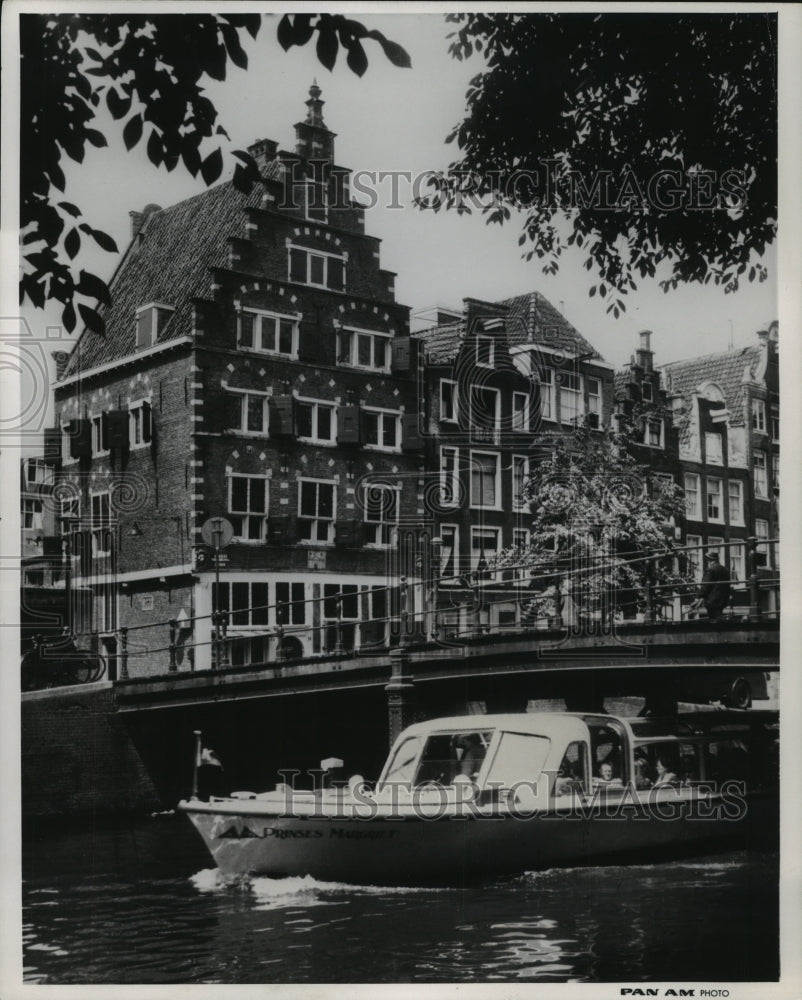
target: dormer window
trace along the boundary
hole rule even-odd
[[[476,343],[476,363],[481,366],[494,367],[494,341],[492,337],[478,336]]]
[[[175,310],[173,306],[160,303],[150,303],[137,309],[136,316],[136,349],[142,349],[154,345],[172,316]]]

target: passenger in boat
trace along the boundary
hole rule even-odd
[[[699,596],[705,606],[709,620],[716,623],[720,620],[723,610],[729,602],[731,592],[729,571],[720,563],[718,554],[714,550],[706,555],[707,565],[699,591]]]
[[[652,786],[652,781],[650,776],[651,770],[647,756],[643,750],[639,750],[635,752],[634,761],[634,781],[636,789],[646,789]]]
[[[655,764],[657,775],[652,787],[663,787],[678,784],[678,779],[676,774],[670,768],[670,764],[662,757],[658,757]]]
[[[456,744],[458,760],[455,776],[465,776],[474,781],[477,777],[485,756],[485,749],[478,734],[470,733],[459,737]]]
[[[595,783],[599,786],[621,786],[621,780],[615,773],[612,763],[608,761],[604,761],[599,767],[598,776]]]

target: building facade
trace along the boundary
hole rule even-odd
[[[364,211],[349,196],[348,171],[334,163],[334,134],[324,125],[320,90],[311,88],[306,119],[296,125],[296,150],[288,153],[267,139],[250,147],[264,179],[247,197],[227,182],[164,211],[154,205],[132,215],[132,241],[113,279],[104,338],[84,331],[55,385],[55,408],[64,443],[59,484],[61,532],[71,538],[73,582],[92,586],[96,598],[91,620],[75,624],[78,632],[98,635],[101,651],[115,658],[123,629],[130,675],[163,671],[168,658],[177,669],[240,665],[389,641],[389,620],[399,613],[393,532],[399,521],[419,518],[423,444],[418,429],[417,377],[409,347],[408,309],[394,302],[393,275],[380,267],[379,241],[364,232]],[[231,525],[231,537],[210,532],[220,516]]]

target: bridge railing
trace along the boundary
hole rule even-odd
[[[556,561],[546,570],[533,573],[527,561],[408,581],[405,577],[369,589],[372,594],[382,594],[389,612],[370,618],[343,612],[344,604],[355,600],[358,613],[362,593],[338,593],[289,601],[220,609],[202,615],[118,628],[117,633],[117,674],[125,680],[139,661],[147,661],[150,675],[154,660],[163,664],[166,673],[182,669],[195,669],[196,660],[206,659],[215,670],[243,666],[270,666],[308,657],[310,644],[319,650],[311,656],[378,652],[409,643],[465,640],[495,634],[556,630],[602,621],[610,628],[631,623],[676,627],[703,615],[698,606],[699,580],[682,579],[678,571],[665,582],[655,582],[647,567],[682,556],[691,557],[711,546],[699,545],[673,552],[657,551],[640,556],[576,568]],[[776,619],[779,615],[779,575],[760,567],[760,548],[775,544],[776,540],[752,538],[748,539],[746,580],[732,578],[723,617],[732,621]],[[599,587],[599,577],[614,569],[640,565],[647,568],[641,588]],[[158,646],[136,642],[139,631],[163,628],[164,642]],[[264,620],[263,626],[239,627],[242,618]],[[716,543],[717,550],[745,544],[741,541]],[[82,633],[96,641],[97,635]]]

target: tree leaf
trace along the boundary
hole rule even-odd
[[[107,147],[108,144],[105,136],[98,130],[87,128],[84,133],[89,142],[96,147],[100,148]]]
[[[70,259],[74,259],[79,251],[81,243],[80,236],[77,229],[72,228],[65,239],[65,249]]]
[[[78,307],[80,315],[84,323],[88,330],[101,336],[105,336],[105,324],[103,319],[97,311],[81,303]]]
[[[123,131],[123,139],[127,150],[131,150],[139,141],[142,135],[143,129],[143,119],[141,114],[135,114],[127,123]]]
[[[102,231],[92,228],[90,231],[91,236],[100,247],[105,251],[115,253],[119,251],[116,243],[112,237]]]
[[[67,332],[71,333],[74,331],[76,323],[76,316],[75,309],[71,301],[66,303],[62,311],[62,320],[67,331]]]
[[[132,101],[130,96],[126,97],[121,97],[112,86],[107,91],[106,98],[106,102],[113,119],[118,120],[124,117],[130,109]]]
[[[163,160],[163,154],[161,141],[156,129],[152,129],[147,142],[147,156],[154,165],[159,166]]]
[[[62,208],[67,212],[74,217],[78,217],[81,215],[81,211],[78,207],[71,203],[66,201],[58,202],[58,207]]]
[[[359,76],[363,76],[368,66],[368,59],[361,44],[358,40],[354,40],[348,49],[347,64],[354,73]]]
[[[339,45],[336,34],[329,21],[320,21],[318,39],[316,46],[316,53],[319,60],[326,69],[332,70],[335,64]]]
[[[109,305],[111,301],[109,291],[105,283],[95,275],[84,270],[80,270],[79,281],[76,287],[78,293],[97,300],[104,304]]]
[[[222,171],[223,163],[222,154],[220,148],[218,148],[202,161],[200,169],[203,180],[208,185],[214,183],[219,177]]]

